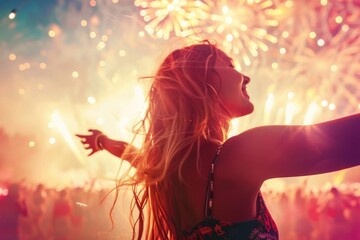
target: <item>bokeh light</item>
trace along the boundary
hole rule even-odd
[[[8,17],[11,21],[12,20],[15,19],[16,15],[16,11],[14,8],[10,13]]]

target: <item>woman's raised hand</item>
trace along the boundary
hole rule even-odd
[[[85,149],[88,149],[92,151],[87,155],[89,156],[101,150],[105,150],[115,156],[127,161],[135,168],[138,160],[134,159],[134,154],[136,154],[138,150],[127,142],[111,139],[109,138],[100,131],[95,129],[90,129],[88,130],[91,134],[86,135],[78,134],[75,135],[80,138],[83,145]],[[124,152],[127,148],[127,150],[124,154]]]
[[[100,138],[105,136],[101,131],[94,129],[89,129],[88,131],[92,133],[88,135],[85,135],[77,134],[75,135],[81,139],[81,143],[83,144],[85,149],[89,149],[92,151],[87,155],[89,156],[101,150],[103,150],[103,148],[100,142]]]

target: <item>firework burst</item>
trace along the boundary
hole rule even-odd
[[[249,1],[251,0],[236,1],[232,2],[224,0],[225,1],[217,1],[216,8],[217,13],[212,14],[210,18],[211,24],[206,30],[208,34],[216,34],[220,37],[223,47],[226,51],[231,52],[241,57],[241,65],[245,64],[245,66],[251,66],[252,58],[259,56],[259,50],[264,51],[268,51],[270,43],[277,43],[277,38],[270,33],[271,29],[279,24],[278,23],[274,16],[279,13],[275,11],[271,11],[275,7],[273,2],[269,0]]]
[[[359,61],[360,56],[359,52],[360,40],[359,36],[354,32],[349,33],[345,31],[341,31],[332,39],[327,42],[325,41],[314,40],[314,46],[304,48],[301,53],[293,56],[294,60],[294,64],[290,74],[294,77],[294,82],[300,85],[298,89],[315,89],[319,93],[318,97],[327,98],[331,95],[333,99],[337,99],[338,104],[342,105],[342,109],[348,111],[354,111],[357,107],[360,97],[357,89],[359,86],[358,77],[356,71],[360,67],[358,63],[353,63]]]
[[[360,13],[359,15],[360,7],[360,2],[358,1],[338,0],[340,1],[328,1],[322,0],[322,6],[319,11],[319,26],[324,34],[325,34],[330,38],[338,33],[343,30],[341,27],[345,25],[351,28],[360,26]]]
[[[179,37],[185,37],[196,34],[200,22],[208,17],[212,5],[213,5],[212,1],[186,0],[159,0],[155,1],[143,0],[135,0],[135,5],[141,9],[140,14],[146,23],[145,29],[147,33],[158,38],[169,39],[173,35]]]

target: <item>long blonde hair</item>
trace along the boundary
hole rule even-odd
[[[221,51],[214,45],[206,41],[193,45],[176,50],[169,54],[162,63],[154,77],[149,94],[149,105],[144,118],[137,127],[137,134],[145,134],[143,145],[136,154],[132,154],[131,162],[136,162],[136,172],[133,178],[125,180],[121,178],[118,183],[119,187],[129,184],[132,188],[133,198],[131,209],[133,238],[141,239],[145,233],[145,239],[181,239],[183,228],[182,223],[182,209],[176,201],[176,190],[173,186],[175,181],[179,182],[183,181],[182,175],[183,165],[187,160],[198,161],[200,143],[205,140],[219,144],[225,140],[229,122],[223,120],[223,115],[228,114],[218,98],[218,92],[222,85],[215,82],[217,74],[214,68],[215,61]],[[190,154],[195,151],[196,159],[189,159]],[[220,131],[222,136],[214,136]]]

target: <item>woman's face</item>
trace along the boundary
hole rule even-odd
[[[220,99],[225,107],[231,115],[234,118],[242,116],[249,114],[253,112],[254,108],[253,104],[250,102],[250,98],[246,89],[247,84],[250,82],[250,78],[242,74],[235,69],[233,63],[232,59],[227,56],[223,52],[219,51],[214,67],[220,78],[220,79],[215,75],[216,80],[214,81],[219,81],[220,89],[218,93]]]

